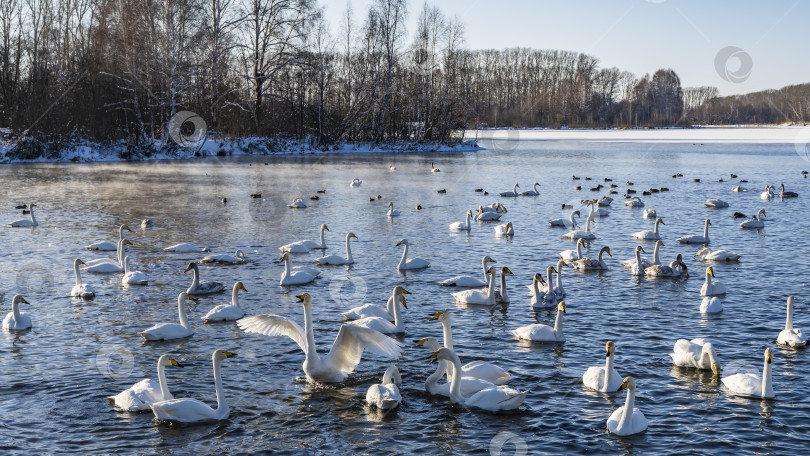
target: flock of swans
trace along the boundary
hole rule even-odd
[[[315,341],[312,296],[306,291],[295,296],[303,309],[303,327],[289,317],[274,314],[246,315],[238,303],[239,291],[248,292],[241,280],[233,285],[230,303],[217,305],[202,318],[206,322],[234,321],[243,332],[267,336],[290,337],[305,355],[302,370],[308,381],[323,383],[343,383],[359,364],[365,352],[394,360],[402,354],[403,343],[391,336],[406,334],[407,289],[396,285],[386,303],[364,303],[343,313],[343,321],[328,353],[318,354]],[[565,293],[561,276],[566,267],[585,273],[610,268],[611,248],[603,245],[595,258],[585,256],[581,247],[598,237],[590,228],[596,217],[608,215],[613,198],[606,196],[600,199],[582,201],[587,212],[583,229],[578,227],[581,210],[571,207],[570,217],[549,220],[549,226],[569,229],[560,238],[577,242],[575,248],[561,251],[555,264],[547,266],[545,275],[536,272],[528,289],[527,309],[557,309],[553,325],[531,324],[510,330],[515,339],[543,343],[565,343],[563,324],[566,312]],[[513,377],[508,371],[484,359],[463,364],[453,345],[450,312],[438,311],[431,318],[442,324],[443,342],[429,336],[416,341],[417,345],[429,349],[431,362],[437,361],[437,370],[425,380],[425,389],[431,394],[448,397],[452,403],[492,412],[518,409],[530,393],[508,386]],[[215,350],[212,359],[217,409],[193,398],[173,398],[164,369],[184,366],[166,354],[157,359],[157,380],[144,379],[110,398],[116,409],[129,412],[152,411],[156,419],[188,423],[229,418],[229,406],[222,384],[221,363],[237,355],[225,350]],[[607,431],[619,435],[630,435],[644,431],[649,423],[635,402],[637,384],[632,377],[622,377],[617,370],[614,341],[605,342],[605,365],[588,367],[581,379],[584,387],[605,393],[627,390],[625,403],[606,418]],[[138,333],[147,341],[176,341],[195,334],[184,308],[198,296],[225,291],[224,283],[202,280],[198,264],[242,265],[248,260],[240,249],[234,255],[210,254],[188,264],[183,273],[192,272],[191,285],[177,296],[178,322],[159,323]],[[126,233],[133,231],[126,225],[118,227],[118,240],[92,243],[85,248],[90,251],[115,251],[115,258],[91,260],[74,259],[75,284],[69,296],[91,300],[95,294],[93,287],[82,280],[82,272],[101,274],[120,274],[123,286],[146,286],[150,282],[146,272],[131,270]],[[450,293],[457,302],[470,305],[493,306],[512,302],[505,280],[514,273],[507,266],[495,267],[493,257],[483,255],[480,275],[458,275],[437,283],[458,290]],[[358,238],[352,231],[345,235],[345,254],[325,254],[314,259],[315,266],[293,266],[293,255],[327,250],[325,234],[330,229],[322,223],[318,240],[299,240],[279,247],[284,268],[278,284],[289,287],[308,285],[319,277],[323,266],[354,264],[350,241]],[[660,248],[664,246],[665,222],[654,209],[645,209],[642,217],[655,219],[653,229],[631,233],[632,239],[655,242],[652,257],[642,257],[643,245],[635,247],[635,257],[621,262],[634,275],[686,279],[690,275],[681,255],[667,265],[660,260]],[[766,348],[762,374],[736,373],[720,378],[728,392],[742,396],[769,399],[774,397],[772,367],[773,349]],[[670,356],[674,365],[710,371],[721,377],[720,360],[711,342],[705,339],[677,339]],[[402,379],[396,364],[386,368],[381,381],[366,390],[367,405],[389,411],[400,404]],[[702,233],[676,238],[679,243],[700,245],[695,255],[702,262],[736,262],[741,255],[725,250],[709,250],[711,220],[706,218]],[[471,231],[475,222],[497,222],[509,212],[503,204],[498,202],[466,211],[464,219],[448,225],[452,231]],[[700,292],[703,299],[698,310],[707,313],[723,311],[719,297],[729,292],[725,284],[716,279],[713,267],[708,265]],[[785,327],[776,336],[777,345],[799,349],[809,344],[800,329],[793,327],[794,296],[788,297]],[[10,312],[3,318],[3,329],[19,331],[32,328],[32,317],[19,309],[22,304],[30,304],[22,295],[14,295]],[[395,246],[403,248],[401,259],[394,267],[400,271],[422,270],[431,266],[428,260],[409,256],[410,241],[402,239]],[[164,248],[166,252],[205,254],[209,250],[183,242]],[[761,199],[798,197],[796,193],[765,186]],[[536,182],[531,190],[518,193],[519,185],[499,194],[505,198],[541,195]],[[743,222],[741,228],[762,228],[767,220],[764,208],[751,219]],[[35,227],[34,203],[27,206],[29,218],[11,222],[11,227]],[[495,233],[502,236],[515,236],[512,222],[494,225]],[[644,201],[629,191],[625,196],[627,208],[644,208]],[[705,207],[721,209],[730,205],[717,198],[706,200]],[[391,201],[388,206],[388,218],[400,215]],[[301,198],[289,205],[292,209],[306,207]],[[349,185],[358,188],[363,182],[355,178]],[[141,227],[154,226],[151,221],[143,220]],[[430,172],[440,172],[431,162]]]

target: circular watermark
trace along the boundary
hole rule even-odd
[[[528,446],[525,440],[515,433],[508,431],[501,431],[492,438],[489,447],[490,454],[493,456],[501,456],[511,454],[515,456],[523,456],[528,454]],[[504,447],[508,445],[512,445],[515,450],[511,453],[506,452]]]
[[[29,262],[18,269],[15,281],[16,293],[20,294],[24,297],[34,295],[40,292],[51,293],[54,289],[54,280],[51,269],[45,267],[41,264],[37,262]]]
[[[264,197],[259,193],[251,195],[248,204],[248,212],[249,216],[254,222],[261,223],[283,219],[293,214],[295,210],[288,207],[290,203],[283,201],[279,198],[275,197]]]
[[[407,52],[407,60],[409,63],[409,69],[414,73],[423,76],[429,76],[440,70],[441,68],[438,57],[435,53],[425,49],[414,49]]]
[[[109,379],[120,380],[129,377],[134,367],[134,358],[132,354],[128,349],[121,347],[114,347],[104,346],[97,354],[95,360],[96,369],[104,376]]]
[[[329,290],[330,296],[334,302],[347,306],[351,308],[362,304],[366,297],[368,289],[366,281],[361,277],[348,277],[335,275],[330,278],[329,285]]]
[[[168,124],[168,129],[169,135],[176,144],[182,147],[189,148],[196,148],[200,146],[204,140],[207,132],[207,124],[200,116],[193,112],[189,111],[180,111],[171,117]]]
[[[727,377],[736,374],[751,374],[760,375],[761,373],[762,366],[757,366],[753,364],[747,362],[739,361],[732,361],[727,364],[722,366],[723,377]]]
[[[741,83],[745,81],[750,77],[753,65],[752,57],[744,49],[734,46],[727,46],[718,51],[715,58],[715,68],[718,75],[723,79],[729,82],[736,83]]]
[[[794,140],[794,146],[795,150],[799,157],[806,161],[810,162],[810,127],[804,127],[799,130]]]
[[[482,130],[479,136],[479,141],[483,142],[485,148],[498,152],[513,152],[518,146],[521,134],[519,129],[509,129],[504,129]]]

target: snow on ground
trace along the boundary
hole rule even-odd
[[[724,143],[747,144],[807,144],[810,139],[810,126],[733,126],[727,127],[664,128],[650,129],[496,129],[469,131],[464,136],[481,140],[525,140],[548,141],[599,142],[677,143]]]

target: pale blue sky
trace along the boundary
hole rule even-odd
[[[476,49],[484,48],[529,47],[543,49],[561,49],[588,53],[599,59],[601,67],[616,67],[642,75],[663,68],[672,68],[679,74],[683,86],[717,86],[723,95],[743,93],[810,81],[810,25],[810,0],[735,1],[689,0],[600,0],[561,1],[499,0],[431,0],[429,4],[438,5],[447,16],[458,15],[466,25],[466,47]],[[747,78],[740,76],[741,82],[727,82],[716,72],[715,59],[719,51],[728,46],[737,46],[750,56],[751,68]],[[370,0],[320,0],[326,9],[326,16],[335,31],[349,1],[353,5],[357,26],[362,22]],[[412,31],[424,0],[409,0],[408,32]],[[740,61],[732,57],[728,67],[732,74],[739,70]]]

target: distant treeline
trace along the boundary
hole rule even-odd
[[[581,53],[520,48],[501,50],[469,50],[464,45],[464,24],[427,4],[417,9],[417,30],[406,34],[407,0],[374,0],[367,11],[346,10],[341,23],[329,28],[314,0],[1,0],[0,5],[0,127],[54,136],[69,134],[104,140],[126,139],[130,144],[170,143],[169,120],[179,111],[193,111],[206,121],[209,129],[226,135],[289,135],[326,145],[337,141],[380,142],[391,140],[439,141],[451,138],[458,129],[486,126],[608,127],[685,125],[695,123],[808,122],[810,84],[734,97],[719,97],[714,87],[682,88],[678,74],[667,68],[642,77],[614,68],[600,68],[596,58]]]

